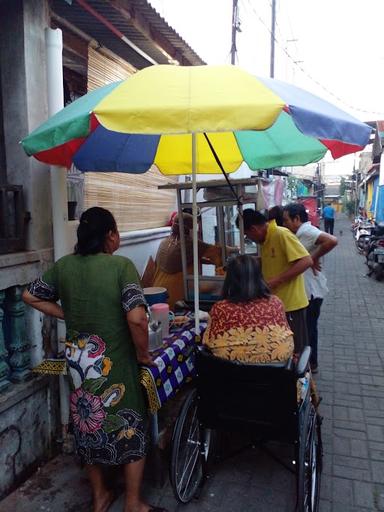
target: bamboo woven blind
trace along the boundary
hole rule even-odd
[[[115,81],[122,80],[133,74],[137,70],[122,59],[112,54],[107,55],[103,52],[96,50],[89,46],[88,51],[88,91],[89,91]]]
[[[144,174],[104,173],[85,173],[85,208],[97,205],[109,209],[115,215],[120,231],[127,231],[160,227],[166,225],[172,211],[176,210],[176,196],[174,190],[158,190],[157,186],[174,180],[160,174],[156,167]]]
[[[101,173],[86,173],[84,185],[84,209],[94,206],[99,206],[109,209],[114,214],[120,231],[128,231],[161,227],[166,225],[172,211],[176,210],[176,195],[174,190],[157,190],[158,185],[173,182],[178,182],[178,178],[174,176],[164,176],[154,167],[145,174]],[[126,78],[136,70],[124,61],[116,56],[111,55],[107,56],[89,46],[88,65],[88,91],[108,83]]]

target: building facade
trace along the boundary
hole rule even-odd
[[[58,378],[32,374],[31,370],[45,358],[54,357],[57,352],[56,323],[23,305],[21,297],[24,286],[39,276],[54,260],[53,249],[51,179],[49,168],[24,154],[19,141],[48,118],[46,30],[61,30],[63,39],[62,58],[64,103],[68,104],[94,87],[126,77],[138,70],[153,64],[195,65],[204,63],[187,44],[145,0],[78,0],[71,2],[60,0],[5,0],[0,3],[0,164],[0,446],[0,464],[3,470],[0,474],[0,498],[8,493],[42,462],[53,455],[65,438],[62,426],[66,413],[62,387]],[[87,176],[86,181],[72,168],[67,181],[68,198],[76,220],[83,209],[93,204],[101,204],[115,211],[119,226],[123,232],[121,253],[130,255],[142,272],[146,254],[154,253],[159,242],[168,232],[166,220],[174,205],[174,197],[163,197],[162,206],[139,222],[133,214],[138,185],[128,176],[126,180],[105,176],[103,184],[95,176]],[[148,204],[152,203],[162,178],[155,170],[138,184],[146,193]],[[66,222],[67,233],[61,235],[71,237],[73,243],[77,220]]]

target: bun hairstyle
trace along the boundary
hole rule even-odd
[[[92,207],[87,210],[81,215],[79,225],[77,231],[77,242],[74,253],[82,256],[104,252],[105,240],[107,235],[110,231],[115,232],[117,231],[117,227],[116,222],[111,212],[101,207]]]
[[[274,206],[268,210],[268,220],[275,220],[277,225],[282,227],[284,222],[283,217],[284,207],[277,205],[275,206]]]

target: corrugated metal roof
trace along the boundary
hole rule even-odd
[[[169,64],[169,57],[161,51],[161,47],[174,59],[185,65],[200,65],[205,63],[179,35],[156,11],[146,0],[85,0],[88,5],[152,59],[160,64]],[[152,63],[125,43],[109,28],[75,0],[50,0],[51,11],[94,39],[101,45],[109,49],[138,69],[148,66]]]
[[[182,56],[187,59],[190,65],[201,65],[205,63],[191,47],[187,43],[166,21],[150,4],[147,0],[132,0],[128,2],[126,2],[133,5],[135,9],[137,9],[157,31],[167,38],[174,48],[181,53]],[[180,62],[183,64],[187,65],[187,62]]]

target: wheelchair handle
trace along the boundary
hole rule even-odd
[[[295,371],[298,378],[300,378],[304,376],[309,366],[309,360],[311,352],[311,348],[310,346],[306,346],[303,350],[297,363]]]

